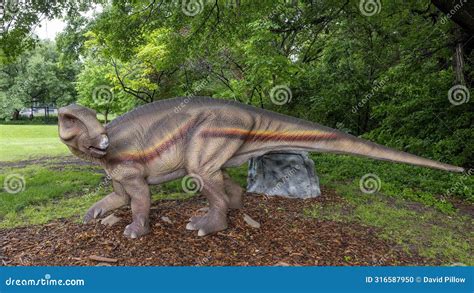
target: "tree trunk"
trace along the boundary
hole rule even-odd
[[[17,120],[19,119],[19,115],[20,111],[17,109],[16,108],[13,112],[12,117],[13,120]]]
[[[456,28],[454,35],[456,40],[454,48],[453,65],[454,72],[455,74],[456,84],[459,85],[464,85],[466,84],[464,76],[464,52],[463,45],[464,47],[463,38],[463,33],[461,29],[460,28]]]

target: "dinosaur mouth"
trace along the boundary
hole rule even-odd
[[[89,146],[88,148],[91,153],[96,155],[98,156],[102,156],[106,154],[106,148],[98,148],[93,146]]]

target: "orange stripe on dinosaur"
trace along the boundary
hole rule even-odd
[[[246,141],[279,141],[277,140],[286,141],[308,141],[330,139],[335,139],[339,136],[335,133],[313,130],[278,131],[258,130],[247,130],[236,128],[216,128],[202,131],[202,136],[207,137],[221,137],[242,139]]]
[[[170,148],[175,143],[186,135],[188,131],[193,125],[193,123],[189,123],[177,129],[171,133],[164,139],[143,150],[135,150],[125,151],[120,154],[120,161],[137,161],[139,160],[148,161],[160,156],[164,152]]]

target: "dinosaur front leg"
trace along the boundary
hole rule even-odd
[[[113,182],[114,191],[99,201],[94,204],[88,211],[84,217],[84,223],[88,223],[93,219],[102,216],[108,212],[119,208],[125,205],[129,204],[130,200],[129,196],[117,182]]]
[[[146,234],[150,232],[149,221],[149,215],[151,202],[150,193],[148,185],[143,178],[137,177],[133,177],[121,183],[126,192],[131,198],[132,223],[127,226],[124,231],[124,235],[131,238],[137,238]]]

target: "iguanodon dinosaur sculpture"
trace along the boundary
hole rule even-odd
[[[111,178],[114,191],[93,205],[85,216],[85,222],[130,203],[133,217],[132,223],[125,228],[124,235],[133,238],[139,237],[149,232],[150,193],[148,185],[161,183],[191,174],[198,176],[202,183],[202,192],[209,201],[209,210],[205,216],[191,218],[186,228],[198,231],[199,236],[227,229],[227,209],[241,207],[243,189],[231,180],[223,169],[240,165],[252,158],[272,151],[299,150],[359,155],[376,159],[393,161],[457,172],[463,172],[462,168],[427,159],[385,147],[324,126],[231,101],[200,97],[163,100],[141,106],[123,115],[104,126],[97,120],[95,111],[78,105],[71,105],[59,109],[59,134],[61,141],[68,146],[72,153],[79,157],[99,162]]]

